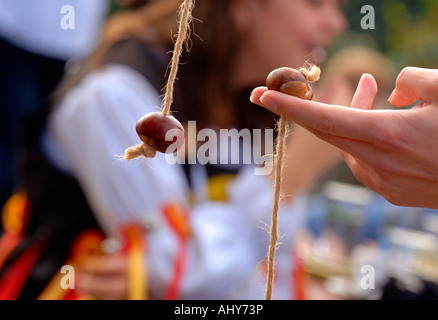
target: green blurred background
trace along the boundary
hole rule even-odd
[[[438,68],[438,0],[349,0],[346,5],[346,14],[350,24],[350,31],[341,37],[338,42],[331,50],[335,50],[348,45],[357,44],[361,44],[377,49],[388,56],[395,65],[397,69],[401,69],[406,66],[413,66],[433,68]],[[362,30],[360,22],[364,15],[361,12],[361,8],[365,5],[371,5],[375,8],[376,20],[376,26],[375,30]]]

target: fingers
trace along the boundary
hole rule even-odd
[[[373,137],[373,133],[370,129],[374,122],[370,116],[370,112],[361,110],[309,101],[301,99],[274,91],[268,91],[264,88],[257,88],[250,99],[255,103],[265,107],[276,113],[284,116],[309,129],[313,132],[320,132],[326,135],[330,135],[365,141],[371,141]]]
[[[258,87],[254,89],[251,95],[250,100],[252,102],[259,105],[260,106],[264,107],[260,100],[261,96],[267,91],[268,91],[267,87]]]
[[[396,82],[396,88],[389,98],[389,102],[393,105],[399,107],[407,106],[412,104],[418,100],[429,101],[436,99],[438,99],[438,70],[416,68],[412,67],[407,67],[399,75]]]
[[[369,74],[364,74],[359,82],[358,87],[352,100],[351,107],[358,109],[363,109],[367,110],[371,109],[377,92],[377,84],[373,76]]]
[[[78,276],[78,290],[99,299],[123,299],[127,298],[128,286],[127,274],[128,264],[126,257],[119,255],[115,255],[111,256],[90,257],[84,262],[79,271]]]
[[[105,276],[86,273],[79,273],[78,277],[77,288],[81,293],[84,293],[98,299],[109,299],[113,300],[126,299],[128,294],[128,282],[125,275],[111,276]]]
[[[128,266],[128,262],[126,257],[122,255],[108,255],[110,256],[90,257],[86,259],[81,267],[81,271],[94,274],[98,274],[107,275],[119,273],[126,272]]]

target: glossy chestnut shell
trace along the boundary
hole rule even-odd
[[[273,71],[268,75],[266,83],[268,90],[275,90],[280,92],[298,97],[302,99],[311,100],[313,97],[313,92],[305,76],[299,71],[295,69],[286,67],[282,67]]]
[[[143,142],[158,151],[164,153],[172,153],[177,151],[184,143],[184,139],[185,135],[183,126],[181,124],[177,119],[170,115],[165,115],[160,112],[155,112],[144,115],[137,123],[136,130],[138,135]],[[166,142],[166,135],[170,130],[173,131],[169,133],[172,139]],[[171,150],[168,147],[177,142]]]

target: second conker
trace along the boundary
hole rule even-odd
[[[184,129],[180,122],[177,119],[170,115],[166,115],[161,112],[154,112],[145,115],[137,122],[136,129],[138,135],[143,142],[152,148],[163,153],[172,153],[177,151],[184,143],[185,134]],[[169,149],[169,148],[173,143],[175,148]],[[168,138],[166,142],[166,135],[169,133]]]
[[[275,90],[287,94],[301,98],[301,99],[312,100],[313,96],[313,92],[308,81],[313,82],[318,80],[312,75],[309,76],[310,73],[305,69],[296,70],[292,68],[287,67],[283,67],[275,70],[271,72],[267,78],[267,82],[266,83],[268,90]],[[319,79],[319,67],[317,71],[318,72],[317,76]]]

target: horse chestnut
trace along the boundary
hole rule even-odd
[[[145,115],[137,122],[136,129],[138,135],[143,142],[145,144],[149,146],[153,149],[163,153],[172,153],[177,151],[183,145],[185,136],[184,129],[180,122],[177,119],[170,115],[166,115],[161,112],[154,112]],[[173,130],[167,140],[166,141],[166,136],[170,130]],[[174,144],[175,149],[170,150],[169,147]]]
[[[313,92],[308,82],[316,82],[319,78],[319,68],[315,66],[311,70],[303,69],[298,70],[291,68],[285,67],[277,69],[271,72],[267,78],[267,86],[268,90],[274,90],[279,91],[283,93],[295,96],[303,99],[310,100],[313,98]]]

